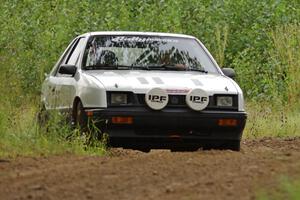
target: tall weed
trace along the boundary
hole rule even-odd
[[[281,95],[283,96],[286,103],[289,106],[297,104],[299,105],[300,95],[300,34],[300,24],[289,24],[282,26],[278,27],[277,26],[275,30],[271,31],[270,36],[273,42],[274,49],[273,47],[270,52],[271,61],[274,66],[276,74],[280,77],[276,80],[283,82],[285,86],[284,90],[281,90]]]
[[[219,65],[219,66],[224,67],[225,61],[225,52],[228,40],[228,36],[229,28],[227,24],[221,27],[217,25],[216,28],[215,35],[216,45],[214,48],[216,52],[215,54],[215,58],[217,61]]]
[[[278,137],[289,137],[300,136],[300,112],[299,108],[292,110],[283,105],[279,106],[275,106],[271,104],[264,102],[256,103],[258,102],[246,102],[246,108],[248,115],[247,123],[244,132],[244,138],[258,138],[267,136]]]
[[[92,140],[84,135],[77,129],[73,129],[70,125],[66,123],[65,116],[57,112],[51,112],[49,117],[47,123],[40,127],[37,122],[36,118],[37,108],[30,106],[24,106],[21,112],[20,112],[8,117],[8,124],[4,127],[6,127],[5,131],[0,132],[0,157],[15,157],[20,155],[24,156],[40,156],[67,153],[104,155],[106,151],[106,144],[99,140]],[[92,141],[93,145],[88,144]]]

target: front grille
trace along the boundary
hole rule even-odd
[[[223,107],[221,108],[216,105],[216,99],[218,95],[218,94],[213,95],[215,96],[209,96],[209,105],[204,109],[207,110],[238,110],[238,96],[236,95],[230,95],[233,96],[233,107],[228,107],[230,108]],[[187,95],[169,95],[169,99],[168,103],[166,107],[169,108],[173,107],[184,108],[188,107],[185,100],[186,96]],[[145,94],[135,94],[130,92],[130,94],[128,91],[128,100],[129,104],[127,105],[117,105],[120,106],[147,106],[145,100]],[[108,92],[108,96],[107,94],[108,100],[108,106],[112,107],[116,107],[115,106],[110,104],[110,93],[112,92]]]
[[[178,106],[186,106],[185,99],[185,95],[169,95],[169,101],[167,105],[168,106],[172,106],[170,107],[175,106],[175,107]],[[138,98],[139,104],[144,105],[146,105],[145,99],[145,95],[143,94],[137,94]]]
[[[238,108],[238,96],[236,95],[232,95],[233,97],[233,107],[227,108],[221,108],[216,106],[216,97],[219,95],[215,95],[213,96],[209,96],[209,103],[205,110],[221,110],[219,109],[226,110],[237,110]],[[166,107],[188,107],[185,100],[186,96],[184,95],[169,95],[169,101]],[[145,99],[145,95],[143,94],[137,94],[138,104],[142,105],[146,105]]]

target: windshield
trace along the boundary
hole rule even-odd
[[[87,70],[108,69],[115,69],[132,70],[136,69],[143,70],[173,70],[194,71],[198,71],[206,73],[218,73],[217,69],[200,45],[195,39],[175,37],[151,36],[92,36],[89,40],[86,48],[83,60],[83,68]]]

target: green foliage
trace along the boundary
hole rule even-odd
[[[234,1],[226,0],[118,0],[85,1],[73,0],[64,1],[60,0],[47,1],[29,0],[2,0],[0,8],[0,106],[0,127],[1,139],[5,137],[10,141],[14,138],[24,144],[20,138],[22,130],[24,141],[34,141],[38,138],[31,127],[23,127],[15,132],[15,124],[21,124],[17,116],[26,116],[32,120],[33,114],[27,114],[28,108],[36,109],[33,102],[37,102],[39,97],[41,84],[44,78],[44,73],[48,73],[71,40],[78,34],[91,31],[113,31],[117,30],[130,31],[149,31],[182,33],[196,36],[203,42],[221,66],[233,67],[236,71],[238,81],[243,90],[248,102],[264,102],[263,106],[251,106],[249,121],[255,125],[259,122],[252,114],[260,110],[260,113],[268,113],[270,108],[274,116],[284,111],[273,112],[276,107],[284,105],[288,113],[293,110],[291,119],[286,125],[290,127],[299,122],[299,104],[300,94],[299,75],[300,7],[299,0],[274,0],[266,1],[238,0]],[[263,129],[252,130],[247,126],[247,135],[260,135]],[[52,130],[59,137],[58,131]],[[282,120],[274,117],[273,120]],[[63,130],[62,134],[69,131]],[[42,136],[40,142],[44,141]],[[268,104],[268,108],[263,107]]]
[[[0,133],[0,157],[15,157],[20,155],[31,156],[41,156],[66,153],[102,155],[106,153],[105,143],[103,141],[88,137],[91,134],[81,134],[78,129],[72,129],[65,121],[65,116],[59,113],[55,112],[50,113],[47,123],[40,127],[36,120],[36,109],[33,107],[30,108],[24,107],[25,112],[19,113],[9,117],[9,125],[5,131]],[[15,108],[9,108],[13,110]]]
[[[237,76],[238,81],[245,92],[246,97],[259,101],[266,101],[278,103],[279,100],[283,105],[287,105],[289,106],[298,104],[298,100],[300,99],[299,91],[300,85],[299,79],[300,73],[300,65],[299,61],[300,55],[299,51],[300,41],[300,24],[291,24],[287,25],[283,25],[272,30],[268,33],[270,40],[270,48],[266,50],[267,55],[265,58],[254,48],[248,48],[243,50],[234,60],[232,64],[235,68],[237,72]]]
[[[274,69],[273,76],[276,82],[281,84],[277,84],[277,88],[274,88],[280,93],[277,95],[281,95],[284,97],[284,101],[289,105],[293,105],[299,103],[300,95],[300,78],[299,80],[300,72],[300,24],[291,24],[278,27],[269,34],[272,39],[274,48],[270,52],[270,56],[272,65]]]
[[[277,47],[274,43],[274,37],[269,34],[288,23],[298,23],[300,19],[300,5],[298,1],[261,1],[243,0],[235,1],[161,0],[121,1],[117,0],[87,1],[72,0],[68,1],[38,1],[34,0],[22,1],[3,1],[0,10],[1,29],[0,36],[0,56],[1,72],[5,72],[9,77],[13,76],[15,80],[22,80],[19,84],[25,94],[38,94],[45,72],[49,72],[61,53],[74,36],[89,31],[126,30],[133,31],[152,31],[171,32],[191,34],[201,39],[222,66],[233,66],[241,76],[239,80],[248,98],[256,98],[258,95],[273,99],[272,92],[278,86],[274,85],[273,76],[274,63],[270,57],[270,53]],[[243,79],[245,73],[252,77]],[[250,90],[254,87],[254,91]]]

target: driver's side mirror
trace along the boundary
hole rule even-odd
[[[224,74],[225,75],[233,79],[235,78],[235,73],[234,69],[230,68],[223,68],[221,69]]]
[[[70,75],[74,76],[77,70],[77,67],[74,65],[73,65],[64,64],[60,66],[59,73],[62,74]]]

